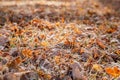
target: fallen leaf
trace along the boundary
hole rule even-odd
[[[49,43],[46,41],[42,41],[41,44],[42,46],[47,47]]]
[[[94,49],[93,52],[93,56],[95,59],[99,57],[99,51],[96,49]]]
[[[22,59],[19,57],[16,58],[10,62],[7,63],[7,66],[10,68],[18,69],[18,65],[22,62]]]
[[[103,49],[107,48],[106,47],[99,39],[96,39],[96,43],[99,44],[97,45]]]
[[[93,64],[93,69],[94,69],[99,72],[103,71],[102,67],[98,64]]]
[[[113,27],[109,28],[105,31],[108,33],[112,33],[116,31],[117,29],[117,27]]]
[[[55,56],[54,59],[57,64],[59,64],[60,60],[60,56]]]
[[[120,55],[120,50],[116,50],[115,53]]]
[[[63,24],[65,21],[65,20],[62,16],[61,21]]]
[[[15,64],[19,65],[22,61],[21,57],[17,57],[15,60]]]
[[[80,54],[84,53],[85,52],[84,48],[81,48],[80,50]]]
[[[44,77],[49,80],[51,80],[52,76],[50,74],[46,74]]]
[[[33,54],[32,55],[33,51],[31,50],[26,48],[22,50],[23,57],[24,56],[30,58],[31,58]]]
[[[75,33],[77,34],[81,34],[82,32],[80,29],[75,27],[74,30]]]
[[[60,22],[56,22],[56,26],[60,26]]]
[[[107,73],[113,77],[116,78],[114,77],[119,77],[120,75],[120,69],[116,66],[112,68],[111,67],[105,68],[106,73]]]

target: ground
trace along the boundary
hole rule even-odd
[[[120,7],[120,0],[25,0],[27,1],[21,0],[12,1],[8,0],[2,0],[0,3],[0,80],[119,80],[120,78]]]

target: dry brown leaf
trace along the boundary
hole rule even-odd
[[[38,38],[35,38],[34,41],[35,42],[37,43],[38,42]]]
[[[71,41],[67,38],[64,43],[66,47],[72,48],[75,47],[76,41],[75,43],[74,37],[72,41],[71,39]]]
[[[99,39],[96,39],[96,43],[99,44],[97,45],[103,49],[107,48],[106,47]]]
[[[2,51],[0,49],[0,56],[2,56]]]
[[[10,28],[12,32],[13,31],[17,32],[19,30],[17,26],[14,26]]]
[[[106,28],[104,25],[100,25],[99,28],[100,31],[105,31],[105,27]]]
[[[109,28],[105,31],[108,33],[112,33],[116,31],[117,29],[117,27],[111,27],[113,28]]]
[[[11,68],[19,68],[17,67],[23,60],[19,57],[16,58],[10,62],[7,63],[7,66]]]
[[[79,52],[79,48],[74,48],[73,50],[72,48],[72,53],[76,53]]]
[[[84,48],[81,48],[80,50],[80,54],[84,53],[85,52]]]
[[[21,57],[17,57],[15,60],[15,62],[18,66],[22,61]]]
[[[89,48],[94,44],[95,40],[96,39],[92,39],[88,42],[90,43],[86,46]]]
[[[52,76],[49,74],[45,74],[44,77],[49,80],[51,80]]]
[[[98,50],[96,49],[94,49],[93,52],[93,56],[94,58],[98,58],[99,56]]]
[[[36,71],[38,72],[39,76],[43,76],[45,73],[41,70]]]

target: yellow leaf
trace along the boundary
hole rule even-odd
[[[57,21],[56,26],[60,26],[60,22],[58,22]]]
[[[48,42],[46,41],[42,41],[41,44],[42,46],[47,47],[48,46]]]
[[[94,68],[95,70],[100,72],[103,71],[102,67],[98,64],[94,64],[93,66],[93,70]]]
[[[1,36],[2,36],[1,32],[0,35]]]

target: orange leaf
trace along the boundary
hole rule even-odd
[[[56,26],[60,26],[60,22],[56,22]]]
[[[120,70],[116,65],[114,68],[114,72],[119,74],[120,76]]]
[[[54,59],[57,64],[60,62],[60,56],[55,56]]]
[[[17,57],[15,60],[16,65],[17,64],[20,64],[22,61],[21,57]]]
[[[112,68],[106,68],[105,71],[110,75],[114,77],[115,77],[114,72]]]
[[[81,34],[82,32],[83,31],[79,30],[80,29],[75,27],[74,30],[75,33],[77,34]]]
[[[17,68],[17,67],[22,61],[23,60],[19,57],[18,57],[12,61],[7,63],[7,65],[8,67]]]
[[[38,38],[36,38],[35,37],[34,42],[38,42]]]
[[[115,66],[116,67],[111,68],[109,67],[105,69],[106,73],[107,73],[113,77],[116,77],[120,76],[120,69],[119,68]]]
[[[115,53],[120,55],[120,50],[116,50]]]
[[[108,33],[112,33],[116,31],[117,29],[116,25],[115,27],[110,28],[105,31]]]
[[[96,42],[99,46],[100,47],[103,49],[107,48],[106,47],[100,40],[96,39]]]
[[[61,19],[62,24],[63,23],[65,22],[65,21],[63,17]]]
[[[33,51],[29,49],[27,49],[26,48],[22,50],[22,52],[23,56],[31,58],[29,57],[32,57],[33,53],[32,55]]]

